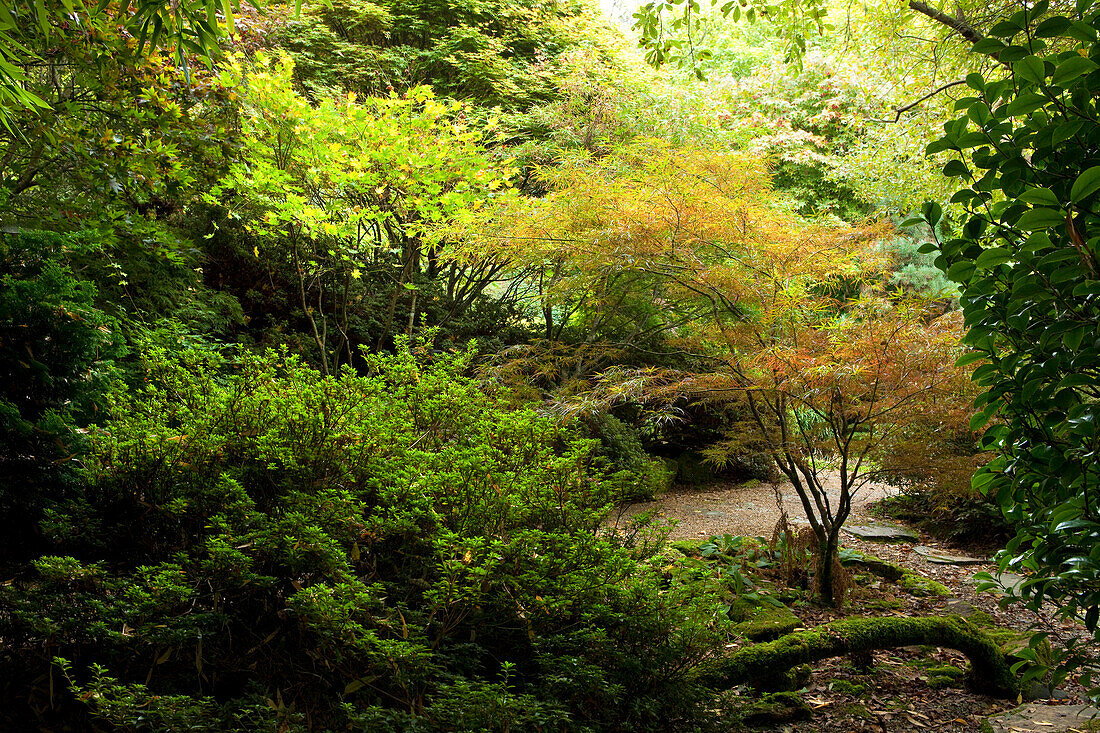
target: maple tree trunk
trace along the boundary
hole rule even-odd
[[[843,601],[843,589],[838,586],[835,570],[838,564],[839,541],[834,531],[826,531],[826,542],[820,543],[816,555],[816,583],[818,592],[821,598],[834,606],[839,606]]]

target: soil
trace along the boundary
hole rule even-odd
[[[623,523],[645,512],[654,512],[657,518],[673,523],[670,539],[694,539],[726,534],[754,537],[770,537],[783,509],[792,524],[805,523],[805,512],[792,486],[788,483],[751,483],[736,485],[718,484],[705,488],[677,486],[654,501],[637,503],[623,507],[617,521]],[[852,495],[852,514],[847,523],[857,524],[870,520],[870,508],[875,502],[897,493],[896,487],[872,483],[860,488]],[[834,473],[827,473],[824,484],[834,505],[839,495],[839,477]]]
[[[1020,701],[1001,700],[973,693],[959,685],[935,688],[929,670],[949,664],[965,669],[966,657],[953,650],[914,647],[876,652],[871,668],[857,669],[849,659],[832,659],[817,663],[802,696],[815,711],[812,721],[792,722],[771,728],[792,733],[870,731],[882,733],[908,731],[977,731],[989,716],[1017,707]],[[791,608],[808,627],[846,616],[894,614],[909,616],[985,612],[997,627],[1022,630],[1038,627],[1050,632],[1055,640],[1079,635],[1082,629],[1072,622],[1058,620],[1050,608],[1040,615],[1015,607],[1001,609],[993,593],[977,593],[974,573],[996,571],[992,563],[964,566],[935,564],[913,550],[918,545],[937,547],[959,554],[975,554],[967,548],[946,547],[925,534],[915,543],[888,544],[863,541],[845,534],[841,545],[904,566],[947,587],[952,595],[915,597],[884,581],[874,580],[855,586],[841,612],[807,602]],[[625,506],[610,520],[622,528],[646,511],[671,524],[669,540],[700,540],[727,534],[769,539],[784,509],[792,526],[807,521],[791,485],[747,484],[704,487],[677,487],[654,501]],[[856,494],[848,524],[873,522],[873,504],[894,492],[891,486],[869,485]],[[1069,679],[1057,693],[1066,697],[1045,703],[1083,706],[1083,687]]]

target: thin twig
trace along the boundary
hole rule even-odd
[[[878,119],[873,118],[868,121],[890,124],[898,123],[902,114],[912,109],[926,101],[932,97],[952,87],[965,84],[966,80],[957,80],[941,86],[916,100],[903,106],[894,108],[895,116],[894,120]]]

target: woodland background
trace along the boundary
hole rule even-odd
[[[988,527],[1002,543],[1001,567],[1027,576],[1011,602],[1056,609],[1086,630],[1068,651],[1033,639],[1013,671],[1049,679],[1087,668],[1100,607],[1097,487],[1100,360],[1098,253],[1100,14],[1089,2],[926,6],[921,3],[658,3],[640,7],[628,32],[584,2],[344,0],[258,8],[220,3],[4,3],[0,8],[0,535],[0,722],[15,730],[735,730],[745,700],[722,697],[742,671],[738,610],[800,602],[842,608],[851,582],[839,540],[852,495],[871,479],[903,485],[909,508],[958,528]],[[651,518],[615,532],[604,521],[613,506],[679,485],[786,478],[797,488],[811,532],[676,550]],[[749,579],[752,570],[783,566],[785,583]],[[826,471],[841,476],[839,502],[823,490]],[[967,622],[949,621],[963,638],[987,638]],[[948,626],[922,625],[904,633],[943,635]]]

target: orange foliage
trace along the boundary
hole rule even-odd
[[[771,194],[765,163],[747,154],[671,150],[651,141],[598,160],[570,159],[540,173],[552,190],[540,200],[512,200],[497,213],[495,225],[466,240],[473,251],[504,251],[516,262],[534,268],[554,262],[554,288],[543,295],[549,302],[556,294],[597,293],[613,273],[644,273],[662,309],[692,314],[668,327],[666,339],[711,366],[690,372],[655,369],[608,369],[587,398],[591,402],[689,400],[741,403],[747,419],[709,453],[717,463],[750,445],[766,450],[796,488],[823,552],[819,572],[827,577],[853,493],[873,475],[882,450],[911,425],[958,413],[960,373],[954,366],[960,326],[927,303],[884,288],[883,263],[874,244],[889,228],[879,224],[850,228],[803,224],[782,210]],[[824,464],[841,473],[841,496],[829,498],[821,482]],[[829,578],[824,577],[822,594],[831,597]]]

